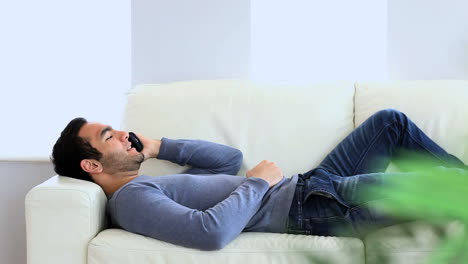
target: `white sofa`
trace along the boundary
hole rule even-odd
[[[242,175],[263,159],[274,161],[283,169],[286,176],[305,172],[314,167],[349,133],[373,113],[383,108],[393,108],[403,111],[433,139],[451,153],[468,163],[468,81],[445,80],[437,81],[409,81],[378,83],[361,83],[343,82],[309,85],[263,84],[242,80],[213,80],[209,81],[188,81],[163,84],[140,85],[130,91],[121,129],[135,131],[154,138],[160,137],[202,139],[226,144],[240,149],[244,155],[243,165],[238,174]],[[243,233],[220,251],[203,251],[185,248],[117,229],[108,229],[105,210],[107,200],[99,185],[56,175],[34,188],[26,195],[27,259],[29,264],[98,263],[313,263],[323,259],[329,263],[379,263],[377,248],[393,263],[422,263],[434,249],[437,238],[423,229],[419,239],[410,240],[398,236],[396,229],[387,228],[370,235],[366,239],[263,233]],[[155,176],[183,171],[187,168],[165,161],[149,160],[142,165],[141,173]],[[106,120],[91,120],[102,122]]]

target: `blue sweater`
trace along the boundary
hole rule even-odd
[[[171,161],[182,166],[188,164],[192,167],[180,174],[154,177],[143,175],[137,177],[108,196],[109,200],[107,207],[113,225],[131,232],[147,236],[182,246],[206,250],[221,249],[243,231],[274,232],[280,233],[285,231],[289,211],[297,181],[297,174],[290,178],[285,178],[271,189],[265,180],[258,178],[248,178],[236,175],[242,163],[242,153],[238,150],[228,146],[202,140],[170,139],[163,137],[158,159]]]

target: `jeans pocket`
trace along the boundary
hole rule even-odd
[[[324,220],[325,221],[338,218],[344,218],[348,213],[348,208],[340,203],[332,196],[326,193],[319,192],[321,193],[314,193],[308,194],[306,198],[303,203],[303,212],[304,218],[309,219],[320,221]]]
[[[345,208],[349,209],[351,206],[346,203],[341,199],[335,195],[327,191],[323,190],[313,190],[315,191],[310,191],[305,197],[303,202],[306,203],[307,199],[308,200],[315,195],[316,196],[324,197],[335,201]]]

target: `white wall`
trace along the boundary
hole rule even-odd
[[[165,0],[133,0],[132,5],[132,84],[169,82],[170,81],[197,79],[237,78],[247,77],[249,70],[250,0],[173,0],[169,1]]]
[[[251,2],[251,79],[266,81],[309,82],[323,82],[339,80],[347,80],[351,81],[369,79],[386,80],[388,71],[387,66],[387,0],[355,0],[351,1],[335,0],[322,1],[318,0],[256,0]]]
[[[24,206],[24,199],[27,192],[34,186],[54,175],[51,162],[38,162],[47,161],[53,145],[66,124],[74,117],[82,116],[90,120],[104,122],[119,128],[125,93],[131,86],[130,75],[130,0],[118,1],[107,0],[95,1],[88,0],[74,1],[45,0],[41,1],[27,0],[0,1],[0,137],[2,141],[0,151],[0,206],[3,210],[0,219],[0,262],[11,264],[26,263],[26,240]],[[9,160],[16,162],[4,162]]]
[[[132,7],[133,20],[132,31],[132,84],[182,80],[247,77],[255,79],[298,80],[326,80],[341,79],[359,80],[468,78],[468,20],[465,12],[468,8],[468,2],[464,0],[411,0],[360,0],[351,2],[340,0],[326,1],[294,0],[287,2],[277,0],[235,1],[218,1],[214,0],[192,1],[188,0],[166,1],[161,0],[153,1],[135,0]]]
[[[447,78],[458,79],[468,79],[468,1],[464,0],[388,0],[389,32],[388,30],[389,45],[388,55],[389,61],[389,75],[391,79],[443,79]]]
[[[0,151],[0,160],[47,160],[53,145],[67,123],[75,117],[82,116],[90,120],[109,123],[115,127],[119,127],[125,91],[130,88],[130,0],[114,1],[110,0],[98,1],[87,0],[73,1],[45,0],[41,1],[16,0],[0,2],[0,87],[1,91],[0,102],[0,119],[2,123],[0,138],[4,139]]]

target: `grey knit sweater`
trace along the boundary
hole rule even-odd
[[[214,250],[222,248],[244,231],[270,232],[285,233],[285,227],[297,180],[297,175],[287,178],[271,188],[265,180],[258,178],[248,178],[236,175],[242,163],[242,153],[237,149],[224,145],[206,141],[182,139],[176,140],[163,137],[158,159],[171,161],[183,166],[187,164],[192,167],[181,174],[154,177],[143,175],[137,177],[108,196],[109,201],[107,207],[113,225],[126,230],[182,246],[206,250]]]

